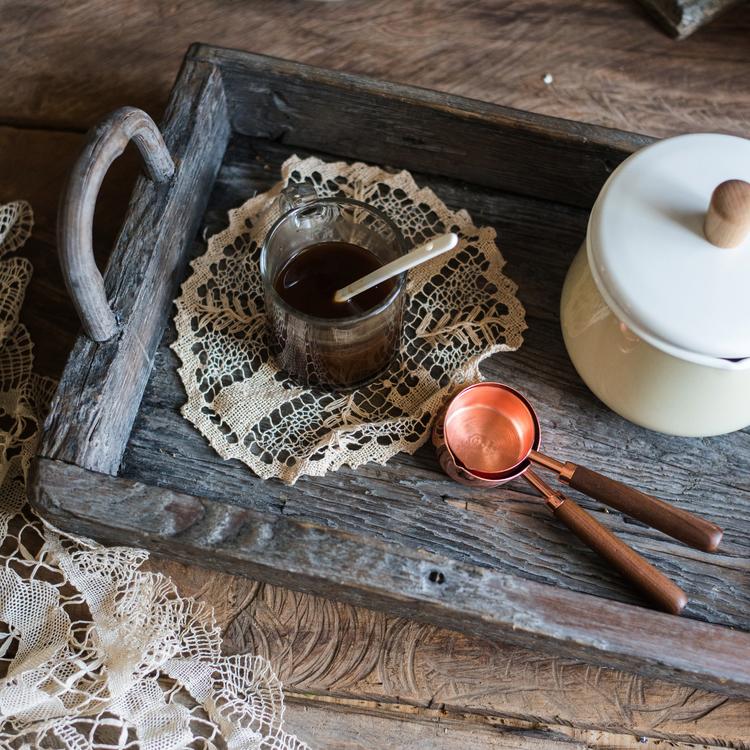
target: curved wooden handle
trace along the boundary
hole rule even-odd
[[[102,277],[95,263],[92,244],[92,226],[96,201],[103,178],[112,162],[121,154],[131,139],[135,142],[144,160],[148,176],[156,182],[167,182],[174,174],[174,164],[159,130],[151,118],[142,110],[131,107],[125,107],[115,111],[89,132],[86,144],[73,168],[60,201],[58,216],[58,250],[64,280],[86,334],[92,339],[99,342],[109,340],[117,331],[117,321],[108,303]]]
[[[716,246],[724,248],[732,248],[740,244],[750,232],[750,183],[743,180],[734,179],[723,182],[713,191],[707,213],[704,220],[704,234],[709,241]]]
[[[673,581],[657,570],[635,551],[600,524],[589,514],[569,498],[564,498],[562,503],[553,508],[554,515],[564,523],[579,539],[605,559],[660,609],[673,614],[679,614],[687,604],[687,595]]]
[[[567,481],[571,487],[659,530],[670,536],[698,549],[715,552],[721,541],[724,531],[714,524],[647,494],[581,466],[571,465],[574,470]]]

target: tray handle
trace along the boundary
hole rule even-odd
[[[156,183],[168,182],[174,173],[175,166],[159,130],[151,118],[142,110],[132,107],[123,107],[113,112],[89,132],[86,144],[71,172],[60,202],[58,216],[58,252],[64,280],[86,335],[97,342],[107,341],[117,333],[118,323],[107,299],[102,276],[96,265],[92,244],[92,227],[96,200],[104,177],[112,162],[123,152],[129,141],[133,140],[143,159],[148,177]]]

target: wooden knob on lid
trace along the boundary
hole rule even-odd
[[[750,232],[750,183],[737,179],[732,179],[724,182],[717,186],[713,192],[704,222],[704,233],[706,237],[713,245],[724,248],[732,248],[740,244]]]

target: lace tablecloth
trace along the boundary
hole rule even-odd
[[[230,657],[221,656],[221,637],[210,608],[192,599],[181,597],[169,578],[140,570],[147,553],[124,547],[106,548],[86,539],[66,535],[43,523],[26,503],[26,478],[39,433],[40,421],[55,384],[32,373],[32,341],[18,317],[32,267],[26,258],[8,255],[20,249],[32,229],[32,211],[25,202],[0,205],[0,540],[0,747],[27,748],[50,747],[81,750],[89,748],[163,750],[231,748],[281,750],[301,750],[306,746],[282,730],[283,700],[281,685],[265,659],[249,655]]]

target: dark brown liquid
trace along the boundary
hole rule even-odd
[[[323,242],[309,246],[289,260],[274,279],[274,288],[281,298],[297,311],[324,320],[304,320],[284,310],[278,304],[270,304],[267,309],[272,349],[281,368],[302,385],[317,385],[339,390],[357,387],[382,373],[390,364],[399,349],[404,301],[403,295],[373,314],[356,321],[339,324],[340,320],[372,311],[386,301],[396,288],[397,280],[389,280],[343,303],[334,303],[333,298],[336,291],[383,265],[374,254],[362,247],[344,242]]]
[[[343,303],[334,302],[335,292],[383,265],[373,253],[363,247],[346,242],[330,241],[311,245],[292,257],[276,276],[274,286],[280,297],[297,310],[306,314],[327,319],[344,318],[364,313],[380,305],[393,291],[397,280],[385,281]]]

